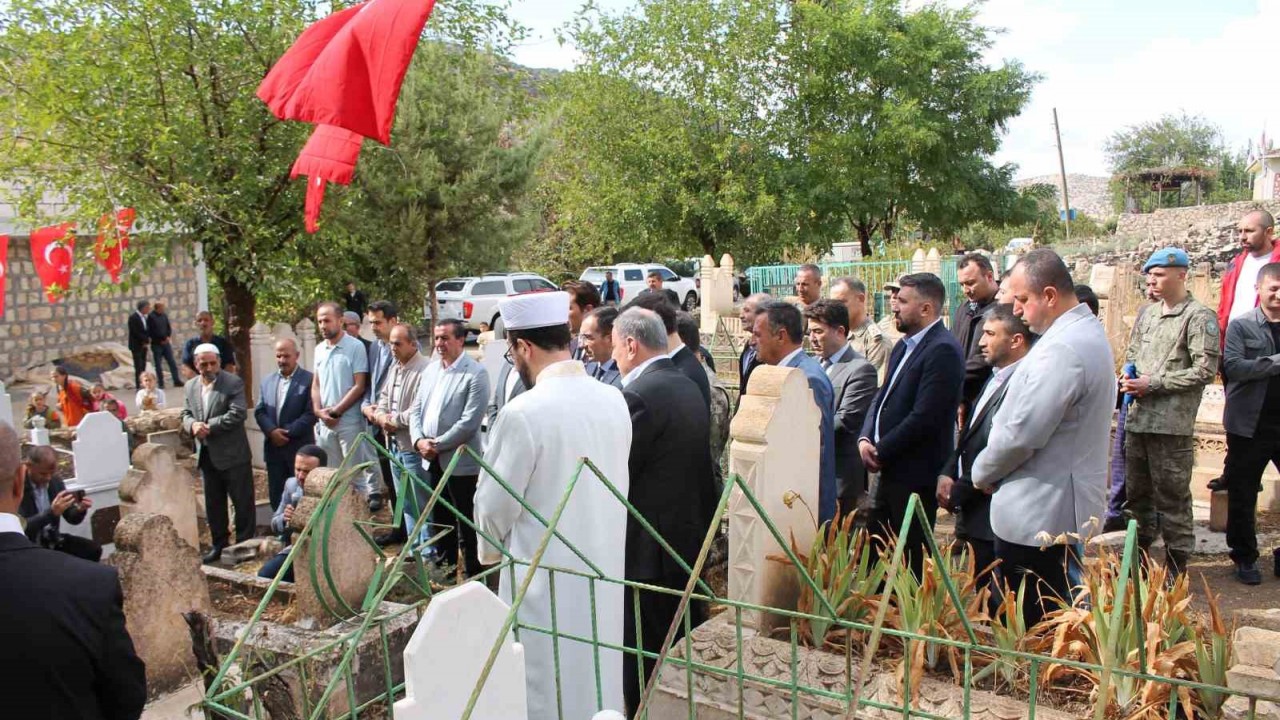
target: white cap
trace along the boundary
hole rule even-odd
[[[568,324],[570,297],[568,293],[563,291],[531,293],[508,297],[499,301],[499,312],[506,330],[530,329]]]
[[[205,353],[211,353],[219,357],[220,357],[220,352],[217,346],[211,343],[201,343],[193,350],[193,357]]]

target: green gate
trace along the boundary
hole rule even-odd
[[[867,287],[868,297],[874,304],[874,319],[878,321],[890,313],[883,290],[884,285],[911,271],[911,260],[884,260],[820,263],[826,289],[834,280],[843,277],[851,277],[862,281]],[[789,264],[785,265],[759,266],[748,268],[747,273],[752,292],[765,292],[776,297],[794,296],[794,282],[801,265]],[[950,317],[953,309],[965,299],[957,278],[957,262],[954,256],[940,257],[940,275],[947,292],[946,316]]]

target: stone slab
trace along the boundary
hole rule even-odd
[[[77,475],[75,479],[78,487],[92,489],[109,486],[114,490],[128,471],[130,463],[128,440],[118,418],[106,412],[95,412],[87,414],[77,427],[76,439],[72,442],[72,449],[75,456]]]
[[[1263,668],[1242,664],[1237,664],[1227,671],[1227,684],[1230,689],[1260,698],[1275,700],[1280,700],[1280,677],[1272,668]]]
[[[434,596],[404,651],[406,697],[394,704],[394,720],[421,720],[461,717],[511,608],[482,583],[472,581]],[[523,720],[528,717],[523,646],[514,642],[509,630],[475,705],[472,716],[502,720]]]
[[[1255,666],[1276,670],[1276,665],[1280,660],[1280,632],[1260,628],[1244,626],[1236,630],[1233,639],[1233,646],[1236,663]]]
[[[1228,499],[1226,490],[1221,490],[1211,493],[1210,501],[1210,508],[1208,528],[1212,532],[1218,533],[1227,531],[1227,509]]]
[[[347,614],[346,608],[359,609],[382,555],[369,545],[356,529],[355,522],[370,520],[367,503],[360,495],[352,490],[346,476],[340,476],[335,468],[318,468],[308,478],[304,495],[293,514],[291,524],[295,531],[301,531],[313,518],[319,520],[322,516],[321,500],[326,488],[335,483],[340,483],[340,487],[331,499],[333,515],[325,524],[327,535],[314,531],[300,543],[296,560],[299,568],[311,567],[313,563],[328,570],[327,577],[318,584],[313,583],[309,572],[295,572],[300,622],[303,626],[322,627],[335,622],[334,613]]]
[[[1270,609],[1243,609],[1236,611],[1235,616],[1236,625],[1247,626],[1280,632],[1280,608],[1272,608]]]

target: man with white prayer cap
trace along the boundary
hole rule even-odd
[[[582,458],[590,459],[625,498],[629,489],[628,456],[633,428],[626,402],[618,389],[597,381],[570,355],[569,298],[564,291],[511,296],[498,303],[509,343],[510,359],[528,390],[507,402],[491,430],[485,459],[493,471],[545,519],[550,522]],[[554,574],[555,600],[553,608],[548,567],[594,573],[567,545],[553,537],[518,613],[519,623],[549,629],[556,626],[560,638],[528,629],[519,634],[525,649],[529,720],[591,717],[596,711],[623,707],[622,653],[592,646],[593,627],[600,644],[622,645],[624,588],[616,583],[595,582],[594,597],[586,578],[559,572]],[[557,526],[560,534],[609,578],[623,579],[627,520],[626,508],[589,469],[584,469]],[[527,511],[487,472],[481,474],[475,497],[475,519],[481,531],[500,542],[517,561],[530,562],[547,528]],[[501,572],[500,596],[510,603],[529,566],[515,563],[514,572]],[[482,563],[493,564],[504,559],[500,551],[481,539],[479,552]],[[560,677],[558,707],[555,654],[558,650]],[[601,690],[602,706],[597,702],[597,682]],[[564,637],[588,638],[584,642]]]

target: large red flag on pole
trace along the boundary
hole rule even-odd
[[[371,0],[327,17],[309,27],[271,69],[258,88],[257,94],[277,117],[323,125],[334,125],[388,145],[400,88],[427,19],[434,6],[434,0]]]
[[[109,274],[113,283],[118,283],[123,264],[123,254],[129,244],[129,233],[137,212],[132,208],[123,208],[115,213],[114,220],[110,214],[102,216],[99,222],[99,233],[95,241],[94,252],[96,260]]]
[[[308,176],[305,210],[306,231],[314,234],[318,229],[318,221],[327,181],[346,185],[350,183],[353,177],[363,137],[348,130],[330,125],[319,125],[308,140],[292,168],[291,177]]]
[[[6,235],[0,235],[0,318],[1,320],[4,312],[5,298],[8,271],[7,254],[9,243],[9,237]]]
[[[69,222],[54,226],[41,228],[32,232],[30,237],[31,257],[49,302],[56,303],[68,292],[71,276],[75,238],[73,233],[74,223]]]

